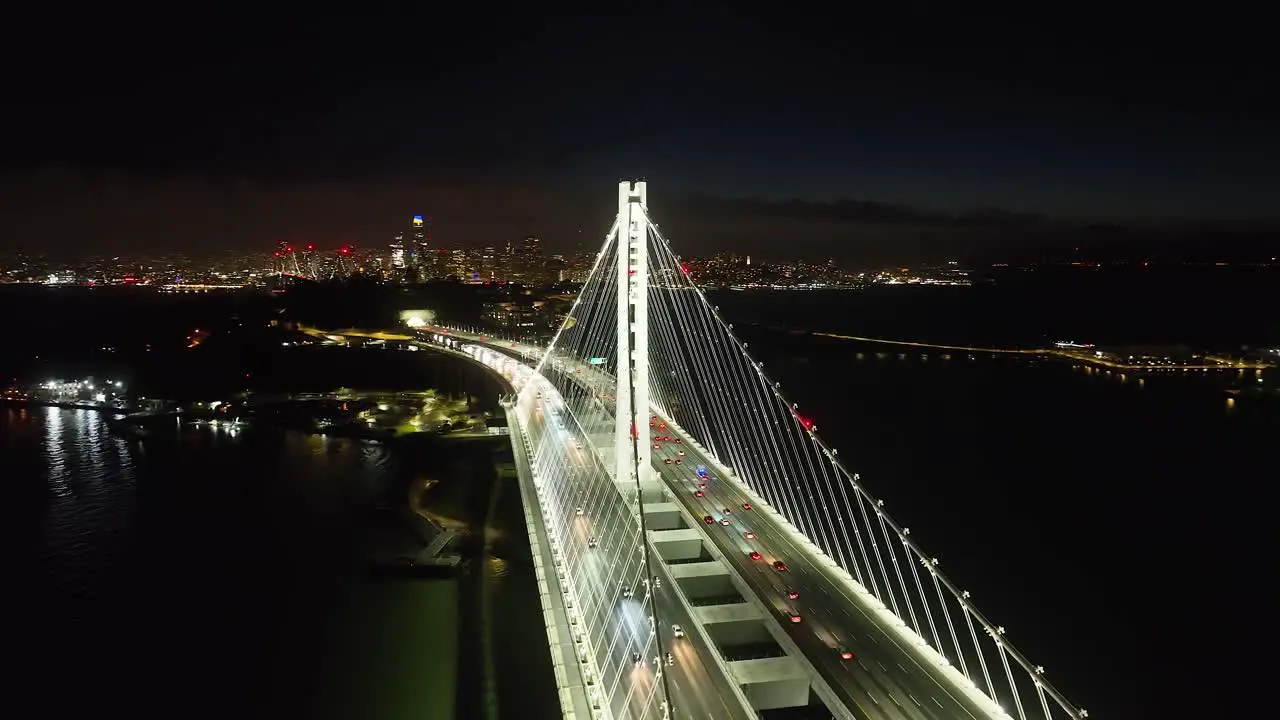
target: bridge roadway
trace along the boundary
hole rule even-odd
[[[894,633],[885,631],[867,606],[830,567],[816,558],[746,493],[740,483],[711,471],[709,480],[699,480],[696,465],[714,466],[684,439],[685,443],[662,442],[654,453],[656,468],[687,510],[698,519],[710,515],[714,522],[703,526],[711,540],[774,615],[790,637],[855,716],[874,718],[949,720],[960,718],[984,718],[989,716],[962,694],[952,691],[931,662]],[[852,650],[856,659],[845,661],[840,658],[840,649]],[[787,612],[799,612],[803,620],[797,624],[788,621]],[[779,560],[787,565],[785,573],[773,569],[773,562]],[[680,435],[668,428],[659,432],[674,439]],[[703,481],[707,485],[702,498],[694,496]],[[796,600],[787,599],[788,589],[800,593]],[[761,560],[750,559],[751,551],[761,552]],[[756,535],[747,540],[747,531]]]
[[[578,544],[576,556],[586,561],[576,572],[568,567],[566,574],[592,586],[579,588],[579,611],[585,616],[588,610],[590,593],[597,593],[616,605],[600,638],[625,637],[635,644],[621,644],[608,650],[604,663],[617,666],[631,686],[631,692],[614,700],[612,707],[615,717],[644,717],[644,701],[659,678],[654,672],[660,665],[668,678],[672,692],[672,717],[691,720],[752,720],[756,716],[741,705],[720,670],[706,667],[706,653],[717,651],[702,646],[691,630],[694,623],[687,606],[676,597],[670,583],[662,583],[654,594],[654,608],[664,647],[676,657],[674,666],[665,666],[659,657],[645,657],[643,667],[632,667],[631,653],[635,646],[645,647],[649,633],[649,619],[642,603],[644,587],[636,587],[632,598],[623,598],[622,589],[611,577],[611,565],[626,561],[621,554],[632,548],[618,546],[615,537],[636,522],[625,499],[616,490],[611,478],[588,451],[577,450],[575,434],[545,421],[548,413],[534,393],[522,393],[519,400],[534,447],[550,442],[563,447],[581,491],[614,493],[617,497],[593,504],[604,517],[576,516],[576,508],[564,507],[551,515],[571,518],[571,542]],[[673,638],[672,623],[691,629],[684,638]],[[597,646],[596,653],[602,675],[608,677]],[[588,548],[588,539],[594,535],[599,542],[596,548]],[[562,554],[566,562],[573,562],[567,554]],[[552,501],[549,493],[540,500]]]
[[[836,570],[818,558],[762,507],[761,499],[751,499],[739,481],[724,478],[713,469],[702,499],[694,496],[699,484],[695,467],[700,463],[711,469],[716,465],[671,427],[649,433],[670,436],[673,442],[661,442],[653,453],[655,469],[676,498],[697,519],[710,514],[716,523],[704,526],[706,534],[767,607],[771,607],[780,625],[856,717],[892,720],[950,720],[993,716],[967,693],[959,692],[926,655],[894,630],[886,630],[870,599],[853,591]],[[457,339],[491,346],[495,350],[537,358],[542,349],[520,343],[510,343],[483,336],[449,331]],[[596,386],[607,385],[604,378],[589,380],[600,369],[580,362],[580,381]],[[802,623],[788,623],[786,613],[794,609],[802,615]],[[839,657],[840,647],[854,652],[855,660],[845,661]],[[779,573],[771,565],[781,559],[790,569]],[[797,600],[787,599],[787,588],[800,592]],[[752,549],[763,554],[759,562],[748,557]],[[674,464],[680,449],[686,453],[680,465]],[[727,528],[718,522],[724,516],[731,521]],[[748,530],[756,535],[752,541],[744,536]],[[753,510],[743,510],[743,503],[752,504]]]

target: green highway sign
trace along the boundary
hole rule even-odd
[[[588,362],[592,365],[601,365],[605,364],[606,360],[605,358],[590,358]]]

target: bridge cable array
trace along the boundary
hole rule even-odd
[[[668,705],[663,664],[640,512],[631,488],[618,486],[596,449],[598,444],[612,444],[614,428],[613,382],[605,383],[585,372],[593,358],[612,367],[617,359],[616,305],[617,293],[611,261],[616,251],[615,227],[610,232],[593,269],[555,343],[561,352],[542,354],[539,375],[556,388],[563,406],[548,405],[534,440],[534,467],[545,509],[551,516],[549,529],[556,537],[575,598],[575,610],[599,676],[597,700],[617,716],[662,718]],[[644,666],[634,667],[637,656]]]
[[[788,401],[694,281],[656,225],[649,224],[649,379],[653,411],[686,429],[724,469],[775,510],[819,554],[830,560],[832,570],[886,614],[917,644],[927,648],[957,683],[989,698],[992,715],[1028,718],[1086,718],[1088,713],[1070,703],[1025,656],[1008,642],[1003,628],[990,622],[975,608],[969,595],[941,572],[937,558],[924,552],[911,537],[910,530],[894,521],[858,477],[818,435],[816,426]],[[538,371],[557,388],[565,402],[562,420],[583,443],[612,443],[614,374],[617,364],[616,232],[611,231],[569,315],[540,361]],[[570,467],[547,468],[571,478],[561,490],[592,513],[607,512],[603,506],[618,503],[638,521],[639,508],[626,506],[613,488],[584,482]],[[637,523],[603,529],[611,542],[641,543]],[[645,569],[631,563],[610,570],[610,582],[640,582]],[[596,460],[596,473],[611,472]]]

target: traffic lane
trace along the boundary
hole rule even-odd
[[[951,710],[945,717],[961,717],[972,714],[960,704],[917,664],[917,672],[908,671],[915,661],[898,646],[853,602],[833,587],[829,576],[809,561],[807,554],[799,551],[788,535],[761,526],[760,521],[770,525],[769,519],[758,515],[755,529],[757,546],[764,556],[758,565],[781,558],[789,567],[786,573],[768,569],[777,576],[792,576],[787,580],[769,583],[781,597],[785,597],[785,584],[800,591],[800,597],[793,602],[802,616],[801,624],[785,623],[791,636],[824,669],[824,677],[839,685],[846,684],[847,671],[852,669],[856,687],[865,691],[878,702],[901,705],[908,716],[932,716],[934,710]],[[813,643],[808,638],[825,630],[827,635],[862,657],[872,656],[873,664],[863,663],[873,683],[862,682],[857,672],[837,656],[839,644]],[[740,504],[749,500],[732,482],[714,480],[709,484],[713,504],[728,502]],[[822,593],[823,599],[836,600],[829,604],[804,602],[816,592]],[[812,620],[815,624],[815,633],[807,633],[801,628]],[[904,675],[891,675],[886,668],[896,665]],[[871,646],[862,641],[862,637],[878,639]],[[878,697],[870,690],[877,687],[884,695]],[[851,625],[855,625],[865,633],[860,636]],[[745,527],[746,523],[740,519],[737,524]],[[755,513],[750,510],[742,519]]]
[[[732,710],[738,703],[729,704],[717,689],[702,656],[692,652],[685,652],[677,665],[680,672],[694,679],[680,684],[685,694],[673,699],[673,704],[688,708],[689,717],[743,718],[742,709]],[[621,528],[634,521],[611,482],[604,486],[604,491],[616,495],[608,498],[609,516],[602,521],[590,516],[599,512],[586,508],[583,516],[572,515],[578,541],[585,545],[589,537],[596,537],[599,543],[597,551],[612,543],[602,540],[608,527]],[[648,616],[638,601],[622,598],[620,605],[627,610],[621,615],[634,643],[648,647]],[[681,607],[665,585],[655,593],[655,620],[670,635],[670,623],[662,620],[675,614]],[[608,562],[591,561],[593,584],[607,592],[613,591],[608,585]],[[631,671],[635,691],[651,692],[654,678],[651,673]],[[587,455],[572,462],[580,472],[596,470]],[[643,695],[631,695],[631,706],[644,705]],[[647,665],[651,665],[655,658],[642,656]],[[685,616],[680,624],[687,625],[691,620]],[[593,552],[596,558],[604,559],[599,553]],[[625,661],[631,662],[629,651]],[[672,647],[674,643],[668,642],[666,647]]]
[[[588,596],[578,595],[584,610],[604,619],[603,647],[595,647],[596,659],[603,673],[610,666],[618,668],[616,675],[618,683],[606,689],[611,707],[622,716],[644,717],[653,689],[652,664],[646,658],[649,643],[648,616],[637,598],[625,598],[610,576],[611,569],[617,565],[623,544],[614,531],[625,532],[626,523],[634,520],[614,497],[604,497],[605,502],[582,516],[576,516],[576,507],[561,506],[564,516],[572,518],[570,534],[578,549],[577,557],[565,557],[571,563],[570,576],[585,584]],[[567,431],[552,430],[545,422],[539,422],[536,429],[552,433],[549,442],[566,443],[569,438]],[[583,468],[583,460],[570,460],[567,470],[578,476]],[[568,495],[548,500],[564,505],[573,503],[581,495]],[[639,667],[634,666],[633,653],[639,653],[645,664]],[[588,547],[591,536],[599,541],[596,548]],[[611,482],[606,490],[616,495]],[[604,512],[603,523],[599,517],[590,517]],[[597,598],[600,605],[592,604]]]
[[[816,591],[830,597],[826,577],[807,566],[804,555],[795,552],[801,567],[791,567],[792,559],[776,551],[780,545],[772,537],[773,530],[762,526],[756,512],[740,509],[750,500],[734,486],[717,479],[700,479],[691,463],[661,463],[668,476],[690,489],[686,502],[695,504],[690,509],[695,515],[710,516],[714,522],[708,529],[719,527],[724,538],[716,544],[745,572],[753,574],[755,588],[783,620],[790,609],[801,613],[802,623],[784,622],[793,638],[803,640],[799,645],[816,653],[815,658],[833,673],[829,679],[840,681],[845,661],[839,658],[839,648],[846,647],[856,653],[863,643],[853,641],[844,630],[845,620],[834,610],[819,605],[811,606],[804,600]],[[886,674],[886,678],[876,678],[876,685],[889,694],[903,695],[907,691]],[[791,569],[781,573],[771,566],[774,559],[782,559]],[[668,456],[677,451],[664,442],[659,454]],[[763,551],[761,561],[751,560],[746,556],[753,550]],[[702,484],[707,484],[703,498],[697,498],[695,494]],[[800,597],[794,600],[787,597],[789,589],[798,591]],[[748,530],[757,534],[754,541],[744,537]],[[809,636],[814,636],[818,644],[808,643]],[[730,525],[724,526],[721,519],[729,519]]]
[[[888,694],[891,703],[900,700],[907,705],[919,704],[918,711],[927,715],[936,710],[949,710],[945,717],[980,717],[982,712],[976,713],[957,698],[935,677],[924,669],[917,660],[874,622],[871,617],[834,582],[828,573],[812,564],[788,533],[773,527],[772,518],[760,514],[753,522],[745,519],[757,511],[737,514],[735,543],[747,529],[756,533],[755,547],[763,553],[762,563],[781,559],[790,567],[787,573],[802,594],[796,603],[803,603],[805,596],[816,590],[835,603],[833,608],[815,605],[826,629],[844,639],[868,637],[875,640],[873,648],[859,641],[851,642],[851,650],[860,655],[868,651],[882,667],[898,666],[912,680],[908,683],[884,671],[875,684]],[[738,507],[750,501],[734,481],[717,478],[707,482],[706,497],[692,500],[705,500],[710,508]],[[815,612],[814,607],[802,612],[803,622],[798,625],[785,623],[794,639],[805,635],[800,628]],[[839,657],[832,648],[820,664],[831,671],[842,669],[828,658]],[[695,470],[690,470],[682,479],[688,482],[699,482]],[[843,685],[843,673],[835,672],[828,679]],[[864,632],[861,636],[849,627],[852,623]],[[784,594],[778,582],[772,586]],[[690,464],[686,462],[677,467],[682,468]]]
[[[873,676],[890,701],[906,707],[915,706],[923,716],[962,717],[972,715],[929,676],[903,656],[901,649],[887,642],[887,637],[858,606],[852,605],[843,598],[832,598],[821,572],[805,559],[801,559],[791,566],[791,571],[807,586],[823,594],[805,605],[809,615],[821,616],[823,624],[841,632],[840,642],[857,654],[860,669]]]
[[[738,704],[729,704],[716,686],[701,654],[685,651],[677,662],[679,672],[691,679],[682,682],[678,681],[679,693],[671,702],[678,708],[683,707],[690,717],[728,718],[743,717],[741,709],[733,710]],[[670,596],[671,589],[663,587],[655,593],[655,608],[655,622],[663,622],[667,634],[671,633],[670,624],[660,619],[674,615],[679,601]],[[634,520],[618,497],[610,498],[610,506],[618,510],[604,523],[615,528]],[[627,625],[635,638],[648,638],[648,615],[636,614]],[[636,668],[631,673],[635,689],[653,689],[649,682],[658,680]],[[640,695],[632,695],[628,704],[634,708],[638,703],[643,708],[644,700]],[[605,526],[593,521],[598,541],[605,531],[598,528]],[[612,483],[608,483],[606,493],[618,494]],[[682,647],[688,643],[668,643],[668,647]],[[600,576],[608,571],[602,568],[596,574],[598,586]],[[642,656],[648,666],[655,659]],[[578,462],[589,464],[589,459],[585,457]],[[622,603],[629,605],[635,602],[623,599]],[[687,624],[692,620],[686,617],[681,624]]]
[[[673,718],[705,718],[750,720],[756,716],[746,714],[747,710],[728,698],[736,698],[731,689],[721,685],[733,680],[721,676],[717,669],[713,677],[702,652],[698,651],[691,637],[676,638],[671,627],[673,622],[688,630],[693,624],[693,619],[684,613],[684,606],[676,595],[679,591],[666,582],[654,592],[664,612],[659,615],[659,632],[663,633],[664,645],[675,659],[674,665],[665,667],[674,690],[672,700]],[[715,678],[722,678],[718,684]]]
[[[750,524],[739,519],[752,512],[730,513],[731,526],[723,526],[718,522],[728,502],[737,500],[737,508],[745,501],[704,490],[708,497],[697,498],[690,492],[684,504],[703,502],[688,509],[695,514],[710,515],[718,521],[708,527],[710,536],[729,562],[733,563],[764,604],[772,609],[792,639],[851,710],[856,707],[864,716],[900,720],[924,720],[921,716],[899,706],[889,697],[895,687],[884,687],[884,681],[893,679],[877,677],[869,670],[848,667],[839,657],[838,646],[828,638],[839,637],[837,626],[824,614],[816,615],[802,606],[805,596],[813,591],[808,577],[788,577],[792,573],[776,571],[770,563],[779,556],[767,556],[758,561],[749,558],[748,553],[763,547],[742,534],[750,529]],[[787,622],[786,614],[790,609],[800,612],[802,620],[799,624]],[[787,589],[799,590],[801,597],[794,601],[787,598]],[[696,482],[696,470],[693,475],[680,478],[677,482]],[[768,542],[768,530],[757,531],[757,538]],[[768,547],[760,553],[765,557]],[[886,706],[878,707],[882,700]]]

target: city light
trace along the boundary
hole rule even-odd
[[[399,315],[400,320],[407,326],[411,328],[419,328],[434,323],[436,314],[431,310],[421,309],[419,310],[410,310],[402,311]]]

